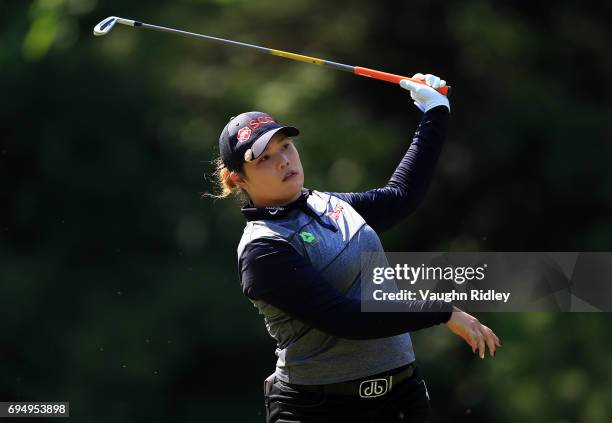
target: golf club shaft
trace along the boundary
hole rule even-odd
[[[397,84],[403,79],[408,79],[416,83],[425,84],[422,80],[415,79],[408,77],[380,71],[363,67],[347,65],[313,57],[298,54],[279,50],[271,49],[251,44],[185,31],[149,24],[141,22],[118,18],[118,23],[139,28],[151,29],[156,31],[172,33],[189,37],[197,38],[254,49],[273,55],[289,59],[327,67],[338,70],[346,71],[351,73]],[[447,97],[450,92],[450,86],[445,86],[436,90]]]

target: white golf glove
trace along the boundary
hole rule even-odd
[[[423,113],[437,106],[444,105],[450,110],[449,99],[435,90],[446,85],[446,81],[434,75],[417,73],[412,78],[414,79],[423,80],[427,85],[416,83],[407,79],[400,80],[400,86],[405,89],[410,91],[414,103]]]

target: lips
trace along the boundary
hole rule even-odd
[[[285,176],[283,179],[283,182],[291,178],[296,175],[297,175],[297,172],[293,171],[289,171]]]

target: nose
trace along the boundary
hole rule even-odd
[[[279,156],[280,169],[281,168],[282,169],[286,167],[290,164],[289,157],[285,152],[281,152]]]

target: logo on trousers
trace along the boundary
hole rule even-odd
[[[365,398],[371,398],[378,397],[384,395],[388,392],[389,388],[389,380],[380,378],[382,379],[373,379],[364,381],[360,383],[359,389],[359,393],[360,397]]]

